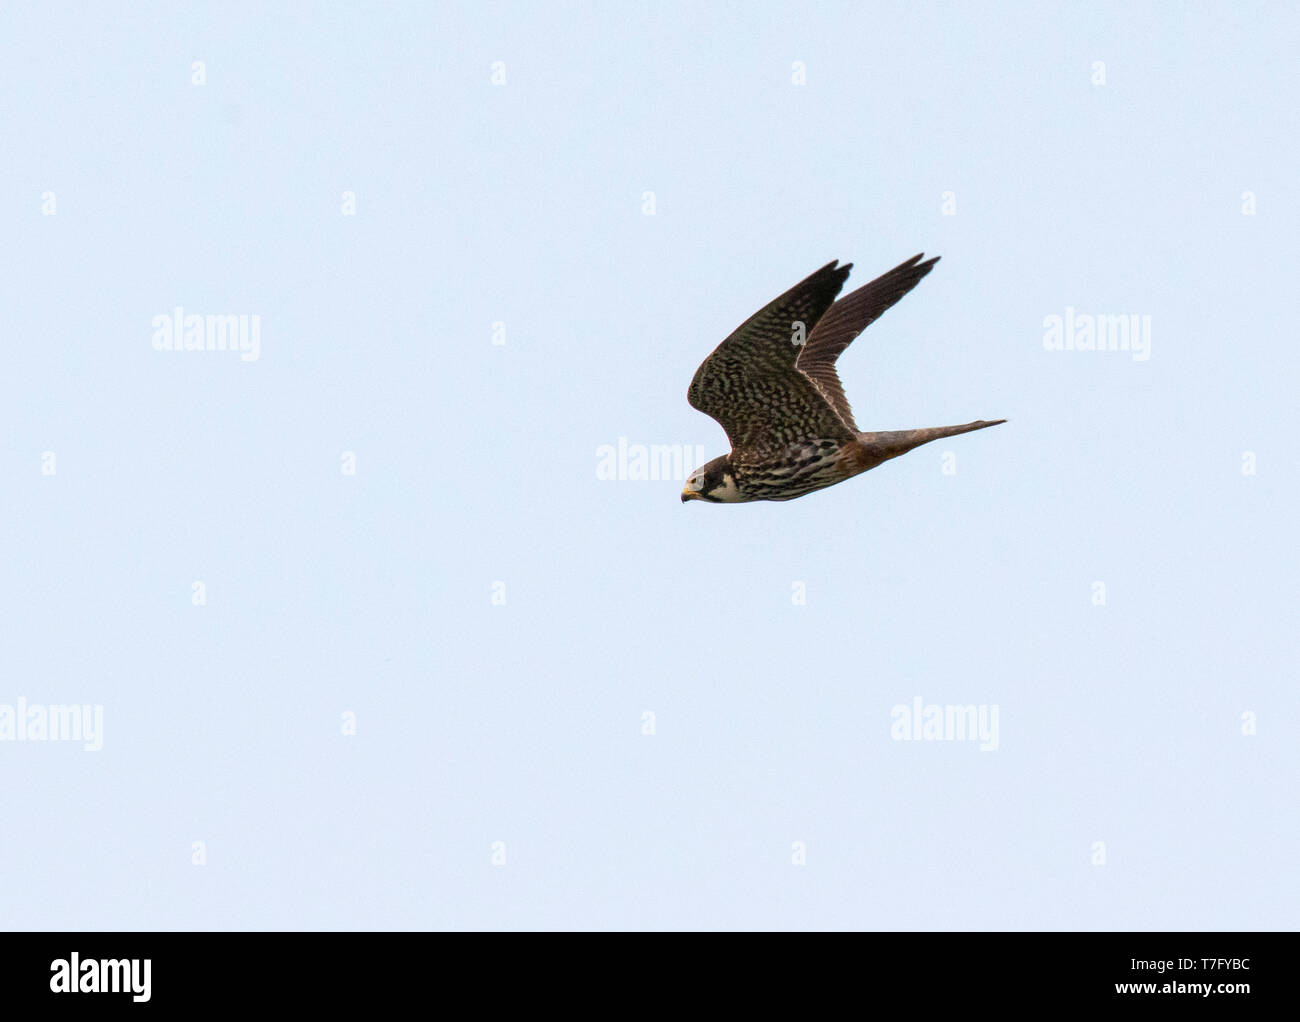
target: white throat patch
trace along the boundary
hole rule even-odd
[[[722,484],[707,493],[710,499],[721,502],[739,502],[741,497],[733,475],[729,473],[724,473]]]

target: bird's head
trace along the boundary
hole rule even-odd
[[[712,502],[737,502],[742,500],[736,484],[734,469],[727,456],[722,456],[695,470],[688,479],[680,496],[683,502],[694,499]]]

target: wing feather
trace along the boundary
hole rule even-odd
[[[797,356],[795,365],[819,390],[848,429],[856,434],[858,429],[835,367],[837,359],[855,338],[926,276],[938,261],[938,256],[921,263],[923,255],[919,254],[836,301],[811,329]]]
[[[734,449],[775,447],[811,438],[848,437],[847,429],[814,381],[795,368],[801,349],[797,341],[811,336],[846,281],[852,264],[840,266],[833,260],[758,311],[727,337],[699,367],[688,390],[688,403],[722,424]]]

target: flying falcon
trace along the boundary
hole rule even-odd
[[[789,500],[858,475],[930,441],[1000,424],[1007,420],[977,421],[955,426],[880,432],[859,432],[835,369],[836,360],[853,339],[914,287],[939,260],[918,255],[835,302],[853,265],[831,262],[757,312],[725,339],[699,367],[687,391],[690,404],[722,424],[733,450],[697,469],[688,479],[680,499],[721,503]]]

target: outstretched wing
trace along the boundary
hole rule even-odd
[[[852,435],[814,381],[796,368],[801,339],[810,338],[819,320],[827,313],[849,274],[851,264],[839,267],[834,260],[761,309],[727,337],[699,367],[688,390],[688,403],[721,423],[734,449],[777,447],[812,438],[847,438]]]
[[[796,368],[813,382],[847,428],[856,434],[858,430],[835,368],[838,357],[861,332],[914,287],[939,262],[939,256],[921,263],[922,253],[912,258],[835,302],[810,332],[796,359]]]

